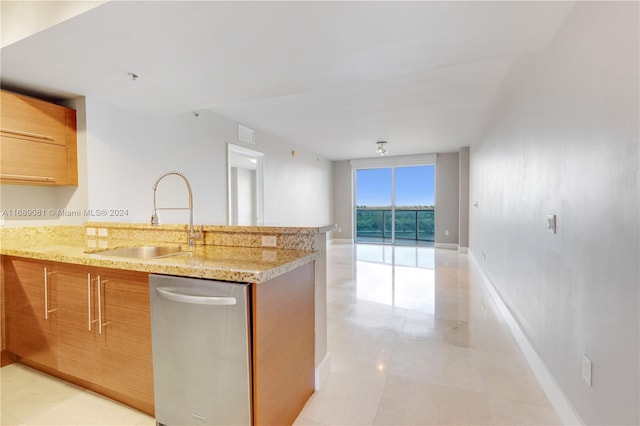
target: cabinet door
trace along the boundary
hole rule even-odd
[[[1,91],[0,126],[0,183],[40,185],[77,185],[77,147],[76,114],[75,110],[40,100],[9,92]]]
[[[9,257],[3,257],[5,301],[5,327],[6,349],[19,356],[47,367],[56,368],[57,364],[56,358],[58,309],[57,302],[57,284],[58,278],[52,263]]]
[[[101,316],[104,324],[102,328],[102,352],[101,357],[102,385],[135,400],[127,402],[146,412],[153,411],[153,375],[148,274],[135,272],[102,269],[98,271],[101,278]]]
[[[0,140],[0,168],[2,172],[0,176],[1,182],[24,184],[55,185],[63,185],[67,183],[67,148],[63,146],[42,143],[1,135]]]
[[[98,331],[98,308],[96,295],[97,283],[95,277],[90,274],[91,270],[85,267],[63,264],[58,264],[57,273],[59,302],[58,333],[58,367],[59,371],[96,384],[101,383],[100,362],[101,340]]]
[[[66,107],[10,92],[2,91],[1,96],[2,110],[0,111],[2,122],[2,132],[14,135],[19,138],[25,138],[51,144],[65,145]]]

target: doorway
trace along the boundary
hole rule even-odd
[[[234,226],[261,225],[263,221],[263,153],[228,143],[228,224]]]
[[[408,166],[375,167],[355,169],[355,242],[360,243],[390,244],[401,245],[433,245],[435,231],[435,165],[414,165]]]

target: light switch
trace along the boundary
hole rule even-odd
[[[547,225],[548,231],[554,234],[556,233],[556,215],[554,214],[548,214],[547,217]]]

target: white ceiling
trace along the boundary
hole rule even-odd
[[[557,33],[574,2],[179,2],[112,1],[1,49],[1,72],[3,85],[35,90],[58,96],[87,95],[138,112],[159,117],[207,108],[243,124],[334,160],[374,156],[377,140],[387,140],[389,155],[456,151],[461,146],[469,145],[478,134],[502,80],[514,57],[545,49]],[[136,72],[142,77],[134,83],[126,73]]]

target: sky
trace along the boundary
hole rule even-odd
[[[435,179],[435,165],[427,166],[395,167],[395,181],[396,187],[395,194],[397,207],[406,206],[415,206],[434,205]],[[391,178],[393,169],[389,168],[382,168],[378,169],[364,169],[356,171],[356,205],[361,206],[390,206],[392,202]]]

